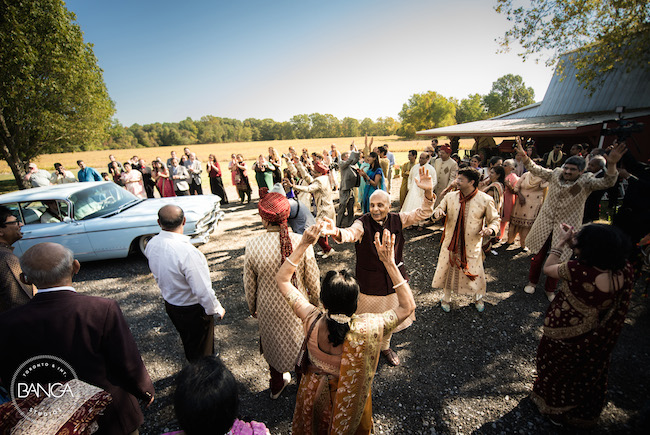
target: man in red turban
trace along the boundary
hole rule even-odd
[[[284,260],[293,252],[293,245],[300,243],[300,236],[289,232],[287,222],[290,212],[290,204],[285,195],[273,192],[269,193],[267,188],[261,188],[258,209],[266,232],[248,241],[245,248],[244,287],[250,314],[259,320],[260,348],[269,366],[270,374],[270,397],[275,400],[291,380],[290,370],[294,368],[304,335],[301,321],[296,317],[278,289],[275,276]],[[315,305],[319,305],[320,283],[320,273],[314,255],[314,250],[310,247],[298,265],[293,279],[296,287]]]

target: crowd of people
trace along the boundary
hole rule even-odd
[[[146,160],[135,155],[127,161],[122,163],[116,160],[114,155],[110,154],[106,172],[99,172],[94,168],[87,166],[83,160],[77,160],[79,170],[76,177],[60,163],[54,163],[55,172],[50,173],[44,169],[39,169],[35,163],[29,163],[25,180],[33,187],[42,187],[52,185],[78,182],[99,181],[112,181],[121,186],[138,198],[168,197],[190,195],[203,195],[202,181],[203,165],[194,152],[186,147],[182,156],[178,159],[176,151],[171,151],[171,156],[165,162],[160,156],[151,162],[151,167],[147,164]],[[228,204],[228,199],[222,178],[222,172],[218,161],[214,154],[209,154],[205,169],[209,177],[211,193],[220,197],[222,204]]]
[[[377,147],[366,137],[362,151],[352,142],[348,151],[339,152],[334,144],[322,153],[297,152],[292,147],[282,156],[272,147],[252,164],[259,193],[258,212],[265,231],[246,242],[242,285],[250,313],[258,322],[261,351],[269,367],[269,396],[277,400],[296,373],[298,386],[292,429],[293,434],[314,433],[365,434],[373,432],[371,385],[381,356],[393,367],[402,364],[391,344],[391,336],[415,323],[415,307],[404,254],[406,228],[422,229],[431,221],[441,220],[444,229],[431,288],[442,289],[441,310],[451,312],[453,294],[469,295],[477,312],[484,312],[487,284],[484,263],[498,246],[519,242],[520,249],[531,252],[530,272],[524,292],[534,294],[543,270],[549,306],[543,324],[543,334],[537,353],[537,373],[530,399],[556,424],[594,426],[606,402],[607,374],[611,354],[625,319],[635,278],[629,257],[634,235],[616,225],[594,222],[602,195],[618,183],[621,173],[636,177],[635,183],[647,183],[647,173],[627,160],[625,143],[615,143],[607,149],[572,146],[570,156],[563,155],[561,142],[540,159],[532,142],[517,140],[512,156],[486,158],[485,153],[473,155],[465,162],[447,145],[434,142],[423,151],[409,150],[408,161],[400,165],[399,212],[392,212],[391,181],[398,168],[387,144]],[[0,361],[0,378],[5,384],[17,366],[35,353],[51,352],[82,367],[80,379],[108,391],[116,398],[99,420],[109,433],[132,433],[143,421],[136,398],[152,403],[154,388],[117,303],[76,294],[71,280],[80,267],[65,247],[47,242],[28,249],[18,262],[9,249],[20,237],[21,223],[6,209],[0,206],[0,252],[6,259],[6,283],[0,308],[0,330],[18,330],[22,333],[0,338],[0,347],[16,350]],[[161,232],[150,240],[144,252],[164,300],[165,309],[181,339],[188,365],[178,377],[174,404],[179,424],[186,433],[269,433],[262,423],[237,421],[237,388],[233,376],[214,353],[214,315],[222,319],[226,311],[214,294],[207,260],[183,233],[185,218],[182,208],[165,204],[158,213]],[[161,196],[202,194],[200,178],[203,166],[189,150],[179,160],[173,151],[167,164],[156,158],[146,179],[143,159],[122,164],[111,158],[109,176],[136,195],[148,195],[155,187]],[[355,244],[354,273],[346,269],[325,271],[323,280],[317,258],[335,254],[330,242]],[[232,154],[229,168],[242,203],[251,201],[252,188],[242,154]],[[207,165],[213,191],[226,200],[218,161],[210,154]],[[75,180],[62,166],[47,178],[35,165],[29,180]],[[80,161],[79,182],[103,177]],[[46,334],[48,343],[42,350],[26,346],[36,334]],[[68,309],[62,321],[51,322],[49,314]],[[637,211],[619,218],[628,223]],[[100,341],[110,343],[104,350],[95,346]],[[96,315],[99,310],[110,313],[109,317]]]

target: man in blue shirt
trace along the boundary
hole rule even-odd
[[[84,161],[78,159],[77,163],[80,169],[78,172],[78,178],[79,182],[98,181],[102,181],[101,175],[93,168],[87,167]]]

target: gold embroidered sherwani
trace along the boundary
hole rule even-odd
[[[288,372],[294,369],[297,357],[303,341],[304,333],[301,320],[295,315],[278,289],[275,276],[281,265],[279,232],[271,230],[248,241],[245,248],[244,287],[250,314],[257,314],[261,344],[264,356],[269,365],[279,372]],[[320,272],[314,256],[313,248],[309,247],[296,269],[297,287],[315,307],[319,305],[320,285]],[[301,236],[290,232],[293,247],[298,246]]]
[[[434,204],[434,208],[438,206],[442,200],[442,196],[441,194],[458,175],[458,165],[454,160],[450,158],[445,161],[438,157],[433,164],[437,177],[437,183],[434,192],[436,195],[436,201]]]
[[[474,197],[467,202],[465,209],[465,246],[469,273],[478,276],[472,281],[458,268],[451,265],[449,261],[450,254],[448,250],[460,212],[459,191],[453,191],[445,195],[439,206],[434,211],[434,217],[438,210],[444,211],[446,215],[444,238],[441,244],[437,267],[433,278],[432,287],[437,288],[445,288],[460,294],[484,295],[486,291],[486,282],[483,264],[483,254],[482,250],[483,238],[479,233],[485,226],[493,230],[495,235],[499,233],[500,217],[492,197],[479,190]]]
[[[604,190],[614,185],[618,176],[617,172],[613,175],[605,174],[604,178],[595,178],[593,173],[583,173],[576,181],[567,182],[562,178],[563,168],[550,169],[544,168],[534,163],[531,159],[527,159],[525,166],[533,174],[549,182],[548,192],[541,209],[526,239],[526,246],[535,254],[541,250],[549,236],[552,236],[551,248],[557,245],[559,238],[559,232],[562,222],[577,228],[581,226],[585,203],[590,193],[595,190]],[[564,247],[560,262],[568,261],[571,256],[571,248]]]

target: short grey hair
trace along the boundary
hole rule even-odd
[[[342,158],[347,158],[350,154],[350,153],[346,151],[347,152],[343,152],[341,155]]]
[[[516,163],[514,159],[508,159],[503,162],[504,167],[505,165],[510,166],[514,168],[516,165]]]
[[[33,246],[26,251],[20,259],[20,265],[23,273],[27,280],[40,289],[48,288],[60,282],[71,274],[74,260],[74,256],[71,250],[59,244],[62,253],[57,264],[53,264],[49,261],[43,262],[43,250],[48,249],[46,245],[54,245],[50,243],[40,243]]]
[[[606,159],[601,155],[597,155],[592,157],[591,157],[590,161],[596,161],[601,169],[605,168],[606,164]]]
[[[381,189],[377,189],[370,195],[369,200],[372,201],[373,197],[377,197],[381,196],[383,200],[389,204],[390,204],[390,195],[385,191]]]

